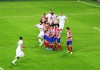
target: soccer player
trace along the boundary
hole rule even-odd
[[[68,52],[66,52],[72,54],[73,53],[72,46],[72,34],[69,27],[66,27],[67,35],[67,46]]]
[[[57,41],[58,51],[61,51],[62,49],[60,42],[60,31],[59,24],[57,24],[56,27],[56,36],[55,36]]]
[[[50,12],[46,15],[46,19],[47,18],[49,23],[50,23],[51,26],[52,24],[52,23],[55,19],[56,21],[56,16],[52,11],[51,9]]]
[[[51,13],[50,25],[57,24],[56,18],[57,16],[53,13]]]
[[[50,49],[48,48],[49,46],[48,37],[50,32],[49,29],[49,24],[47,23],[45,24],[44,25],[44,45],[46,49]]]
[[[52,10],[50,10],[50,12],[46,15],[46,19],[47,17],[49,24],[51,21],[51,16]]]
[[[64,27],[65,22],[66,18],[68,23],[68,21],[67,17],[63,15],[63,13],[61,13],[61,15],[56,18],[59,20],[59,27],[61,31]]]
[[[54,22],[55,19],[56,21],[57,15],[52,12],[51,15],[51,16]]]
[[[53,24],[52,26],[51,24],[49,36],[49,40],[50,44],[49,43],[50,49],[51,50],[55,50],[54,42],[55,36],[55,32],[56,34],[55,30],[56,31]]]
[[[21,37],[18,38],[20,39],[17,44],[18,46],[16,50],[16,54],[15,58],[12,62],[13,65],[15,65],[15,63],[20,57],[24,57],[24,53],[23,53],[22,49],[26,47],[23,46],[23,38]]]
[[[40,23],[34,26],[37,27],[38,27],[40,31],[39,35],[38,36],[38,40],[40,44],[39,46],[43,46],[42,45],[44,41],[42,41],[42,39],[44,36],[43,23],[41,20]]]

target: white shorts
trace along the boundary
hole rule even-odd
[[[44,32],[40,32],[38,36],[38,37],[43,38],[44,34]]]
[[[16,57],[24,57],[24,55],[23,51],[17,49],[16,52]]]
[[[62,29],[64,28],[64,24],[60,24],[59,28]]]

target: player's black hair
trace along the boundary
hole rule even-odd
[[[43,23],[41,19],[40,22],[41,23]]]
[[[67,26],[66,29],[70,30],[69,26],[68,28]]]
[[[52,9],[49,10],[52,11]]]
[[[46,15],[45,12],[44,15]]]
[[[52,11],[51,15],[55,14],[53,13]]]
[[[44,24],[46,24],[46,21],[44,21]]]
[[[48,18],[45,19],[48,20]]]
[[[52,13],[52,9],[51,8],[50,13]]]
[[[23,39],[21,35],[19,38],[21,41]]]
[[[59,24],[57,24],[55,25],[59,27]]]
[[[53,24],[49,25],[53,27],[54,25]]]

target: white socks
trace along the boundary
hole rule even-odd
[[[43,41],[40,39],[38,39],[38,40],[40,44],[39,46],[42,46],[43,42],[44,44],[44,39]]]
[[[41,43],[42,45],[44,43],[44,39]]]
[[[15,63],[18,59],[16,56],[15,59],[11,62],[14,63]]]
[[[42,43],[41,39],[38,39],[39,43],[41,44]]]

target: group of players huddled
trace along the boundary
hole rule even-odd
[[[65,21],[66,19],[68,23],[68,21],[67,17],[62,14],[64,13],[59,14],[61,15],[57,17],[58,16],[54,13],[53,12],[51,9],[50,12],[47,14],[44,13],[40,20],[40,23],[34,26],[37,27],[40,29],[40,32],[38,36],[38,40],[40,44],[39,46],[42,46],[44,43],[45,49],[50,50],[56,50],[61,51],[62,49],[62,47],[60,43],[60,39],[61,35],[60,37],[62,29],[64,28]],[[72,33],[70,31],[69,27],[66,27],[67,35],[67,43],[68,53],[72,54],[72,45],[71,47],[72,41]],[[43,37],[43,41],[42,39]]]
[[[60,37],[62,29],[64,28],[65,21],[66,19],[68,23],[68,20],[66,16],[64,16],[61,12],[61,15],[57,17],[52,11],[51,9],[50,12],[51,13],[46,14],[48,15],[44,14],[41,19],[39,24],[35,25],[35,28],[37,26],[40,30],[40,32],[38,36],[38,40],[40,44],[39,46],[42,46],[44,43],[45,48],[48,50],[56,50],[61,51],[62,49],[62,47],[60,43],[60,39],[61,35]],[[13,65],[15,65],[15,63],[20,57],[24,57],[24,52],[21,50],[26,47],[24,46],[23,45],[23,38],[21,37],[19,37],[19,40],[17,44],[18,45],[16,50],[16,54],[15,58],[12,62]],[[72,34],[69,28],[70,27],[66,27],[67,37],[67,44],[66,42],[67,46],[67,49],[69,50],[66,52],[72,54],[73,53],[72,48]],[[59,23],[58,21],[59,19]],[[43,41],[42,39],[43,37]]]

